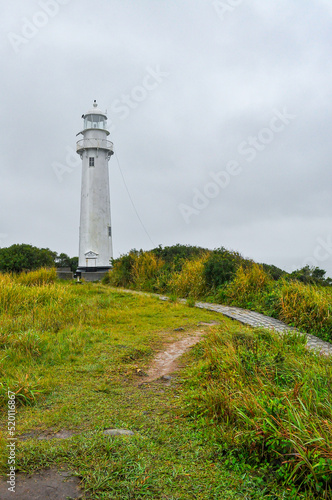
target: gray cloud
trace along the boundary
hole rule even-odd
[[[212,248],[222,245],[238,250],[247,256],[289,269],[300,266],[316,252],[317,239],[331,236],[331,110],[332,66],[330,57],[332,13],[330,1],[245,0],[221,19],[212,0],[169,0],[165,2],[154,0],[84,0],[50,1],[18,0],[4,5],[0,54],[2,62],[0,81],[2,90],[1,123],[0,245],[25,242],[77,255],[80,194],[80,169],[70,156],[82,124],[80,118],[95,98],[108,112],[111,134],[130,193],[146,229],[155,244],[190,243]],[[137,219],[126,192],[116,159],[112,157],[110,164],[111,194],[114,246],[117,255],[135,247],[149,248],[152,244]],[[195,188],[202,191],[211,179],[210,173],[223,171],[232,159],[240,164],[241,172],[187,224],[179,211],[179,204],[191,205]],[[275,111],[285,109],[297,116],[258,153],[251,163],[238,147],[268,127]],[[141,93],[149,70],[167,73],[154,88]],[[13,34],[21,38],[29,23],[45,21],[29,39],[13,44]],[[317,263],[332,275],[332,256]],[[40,17],[46,4],[54,8],[54,16]],[[54,164],[67,167],[59,183]],[[130,105],[123,103],[130,96]]]

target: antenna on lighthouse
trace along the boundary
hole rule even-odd
[[[88,281],[99,281],[111,267],[112,253],[112,240],[108,162],[113,153],[113,143],[106,139],[110,133],[107,129],[107,115],[98,109],[97,100],[93,101],[93,109],[82,115],[84,122],[84,126],[81,132],[84,138],[77,142],[77,152],[82,160],[82,173],[81,206],[79,238],[79,265],[77,270],[78,276],[82,276]]]

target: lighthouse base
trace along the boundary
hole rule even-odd
[[[111,267],[79,267],[76,272],[75,275],[76,278],[84,279],[85,281],[90,282],[101,281],[103,277],[107,274]]]

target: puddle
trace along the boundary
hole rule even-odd
[[[1,500],[11,500],[15,499],[26,500],[65,500],[69,498],[75,500],[85,498],[82,491],[79,486],[80,480],[76,477],[71,476],[71,473],[65,470],[61,471],[54,469],[50,469],[37,472],[31,476],[27,476],[20,473],[16,474],[16,479],[15,492],[9,491],[7,487],[11,486],[5,481],[0,481],[0,496]]]

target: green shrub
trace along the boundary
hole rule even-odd
[[[33,270],[38,269],[41,267],[50,267],[54,266],[57,253],[53,252],[49,249],[40,249],[31,245],[25,244],[15,244],[10,247],[2,248],[0,250],[0,271],[7,272],[21,272],[24,270]]]
[[[309,267],[308,265],[300,269],[293,271],[288,278],[299,281],[305,284],[309,284],[320,285],[324,286],[331,285],[332,281],[330,278],[325,278],[326,271],[317,267]]]
[[[146,252],[133,250],[127,255],[122,255],[119,259],[113,260],[113,267],[103,279],[103,283],[115,286],[134,288],[151,292],[159,290],[161,287],[158,281],[158,277],[164,264],[163,260],[155,255],[153,252]]]
[[[135,259],[136,251],[131,251],[128,255],[124,255],[117,259],[113,260],[112,264],[113,268],[109,271],[108,275],[109,284],[113,286],[122,287],[130,287],[133,282],[132,270]]]
[[[220,253],[215,251],[211,253],[207,259],[204,264],[204,276],[206,283],[207,287],[213,290],[228,282],[232,280],[235,275],[236,270],[238,266],[237,260],[233,257],[231,253],[227,252]]]
[[[268,274],[276,281],[288,275],[288,273],[287,273],[281,269],[273,265],[267,264],[262,264],[263,270]]]
[[[159,270],[157,275],[155,277],[154,284],[154,288],[155,292],[162,293],[168,293],[169,291],[169,283],[171,280],[174,273],[174,268],[168,265],[165,265]]]
[[[73,273],[75,273],[78,267],[78,257],[74,257],[70,258],[67,254],[63,253],[59,253],[61,254],[55,258],[56,267],[59,268],[65,267],[70,268]]]

